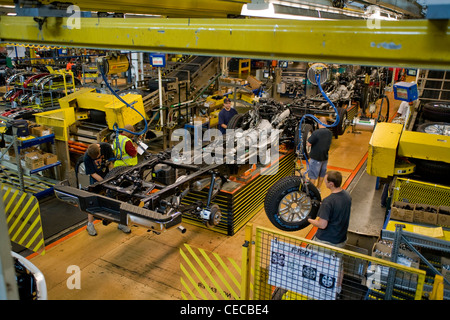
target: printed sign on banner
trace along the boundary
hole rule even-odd
[[[339,284],[339,277],[342,276],[342,269],[341,258],[332,252],[325,252],[320,248],[306,248],[282,242],[277,239],[271,240],[271,258],[268,283],[271,285],[289,290],[313,299],[324,300],[335,300],[340,289]]]

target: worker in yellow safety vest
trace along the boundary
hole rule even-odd
[[[130,139],[134,136],[131,132],[123,131],[118,137],[118,139],[114,139],[113,146],[116,157],[116,161],[114,163],[114,167],[123,166],[133,166],[137,165],[138,161],[137,154],[137,145]],[[123,127],[128,131],[135,132],[134,127],[128,124]]]

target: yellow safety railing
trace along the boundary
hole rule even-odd
[[[401,178],[397,178],[395,182],[393,191],[392,202],[399,201],[407,202],[412,204],[419,203],[427,204],[437,206],[448,206],[450,197],[450,187],[423,182],[414,180]]]
[[[386,260],[331,246],[311,240],[294,236],[260,227],[257,227],[255,237],[255,270],[253,299],[258,300],[283,299],[296,300],[339,300],[386,300],[419,300],[423,298],[426,272],[415,268],[391,262]]]
[[[242,263],[186,244],[180,249],[181,259],[181,297],[186,300],[358,300],[413,300],[430,299],[443,300],[443,283],[442,276],[436,276],[433,287],[427,291],[424,288],[426,272],[417,268],[396,263],[380,258],[359,253],[261,227],[253,228],[252,224],[247,224],[245,230],[245,241],[242,247]]]

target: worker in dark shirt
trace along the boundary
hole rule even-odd
[[[319,190],[324,179],[326,173],[328,160],[328,155],[331,144],[332,138],[332,134],[330,130],[320,123],[318,125],[319,128],[313,132],[307,141],[307,146],[311,147],[311,150],[309,154],[310,159],[309,162],[309,167],[308,176],[312,184],[316,185]],[[326,117],[322,117],[318,119],[323,123],[326,123]]]
[[[318,229],[313,239],[314,241],[340,248],[345,248],[350,218],[352,200],[350,194],[345,190],[341,188],[342,180],[342,174],[337,171],[328,171],[325,176],[324,181],[327,188],[331,191],[330,195],[323,199],[315,220],[310,218],[307,221]],[[322,252],[330,254],[335,254],[339,259],[339,263],[338,267],[339,271],[336,283],[336,291],[341,294],[343,279],[343,258],[341,253],[336,253],[328,249],[321,248]]]
[[[223,109],[219,112],[218,119],[218,127],[221,133],[224,134],[226,133],[227,126],[232,117],[238,113],[235,109],[231,107],[231,101],[228,97],[224,99],[224,104]]]
[[[102,181],[103,179],[109,171],[109,170],[113,168],[114,153],[110,144],[103,142],[95,143],[90,145],[85,153],[84,158],[85,170],[86,174],[90,176],[90,183],[92,184],[98,181]]]
[[[323,199],[318,212],[316,219],[308,219],[309,223],[318,228],[314,240],[338,247],[344,248],[347,238],[347,232],[349,224],[352,200],[350,194],[341,187],[342,181],[342,174],[337,171],[328,171],[324,180],[326,187],[331,191],[330,195]]]

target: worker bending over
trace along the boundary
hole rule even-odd
[[[84,158],[85,170],[86,174],[90,176],[90,183],[93,184],[93,183],[103,181],[107,174],[113,167],[112,162],[114,158],[113,151],[110,144],[103,142],[95,143],[90,145],[85,153]],[[88,213],[88,218],[87,231],[89,235],[94,236],[98,234],[95,228],[93,223],[95,219],[93,215]],[[117,228],[125,233],[130,233],[131,231],[129,227],[125,225],[119,224]]]

